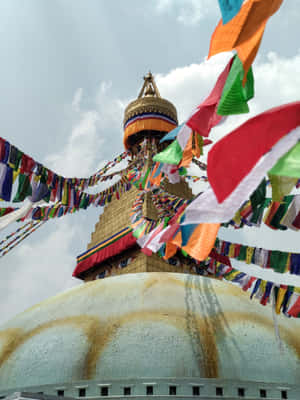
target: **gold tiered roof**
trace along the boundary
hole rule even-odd
[[[162,98],[156,85],[153,75],[149,72],[144,78],[144,82],[137,99],[133,101],[126,107],[124,117],[124,144],[126,148],[131,148],[129,147],[143,136],[136,136],[137,134],[141,134],[146,131],[159,132],[167,133],[168,132],[178,125],[176,109],[172,103],[167,100]]]
[[[113,198],[105,207],[104,211],[96,225],[86,252],[80,255],[78,264],[72,276],[88,281],[93,280],[100,276],[103,277],[126,273],[165,271],[182,272],[182,267],[177,267],[166,262],[160,257],[156,255],[148,256],[141,251],[132,235],[131,220],[132,207],[140,191],[134,187],[122,194],[120,200]],[[151,72],[144,77],[144,82],[137,99],[129,104],[125,111],[125,131],[124,138],[125,146],[131,150],[131,156],[144,158],[143,154],[138,155],[142,147],[134,145],[142,140],[145,136],[154,140],[148,140],[147,144],[152,148],[148,161],[151,162],[152,155],[158,150],[160,137],[177,126],[177,113],[175,108],[168,100],[162,99]],[[190,199],[194,196],[186,181],[182,180],[176,184],[165,183],[164,189],[167,194],[177,196],[183,199]],[[158,218],[158,213],[153,201],[151,193],[147,193],[144,198],[142,215],[146,218],[155,222]],[[127,268],[119,267],[125,263]]]

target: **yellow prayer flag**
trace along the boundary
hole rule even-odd
[[[247,264],[251,264],[252,260],[252,257],[254,252],[254,248],[249,246],[248,245],[246,252],[246,262]]]

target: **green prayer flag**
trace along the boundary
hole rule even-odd
[[[222,95],[218,105],[217,114],[220,115],[226,115],[246,113],[250,111],[247,103],[250,99],[254,97],[254,79],[252,70],[252,66],[249,70],[247,74],[247,80],[244,87],[243,84],[244,70],[243,65],[241,61],[236,54],[232,65],[230,71],[223,89]]]
[[[134,186],[139,189],[140,189],[141,186],[144,189],[146,181],[148,177],[150,172],[150,168],[148,168],[146,172],[144,173],[146,174],[142,174],[139,179],[133,182]]]
[[[48,203],[50,200],[51,192],[49,189],[47,194],[43,199],[44,201]]]
[[[255,209],[262,204],[263,204],[266,197],[266,181],[264,178],[263,180],[254,192],[251,194],[250,199],[252,209]]]
[[[289,253],[287,252],[282,252],[281,250],[279,258],[279,262],[278,269],[275,271],[284,273],[286,271],[286,267],[289,255]]]
[[[19,174],[18,181],[18,187],[17,192],[13,200],[13,202],[19,202],[24,201],[24,199],[28,196],[32,195],[32,189],[28,175],[24,174]]]
[[[246,261],[247,251],[247,246],[243,245],[240,247],[240,251],[238,256],[237,259],[237,260],[244,261]]]
[[[88,194],[87,193],[84,199],[83,206],[82,208],[84,209],[88,209],[87,208],[89,204],[89,200],[90,198]]]
[[[133,236],[138,239],[141,235],[145,227],[145,224],[141,224],[141,226],[139,227],[133,232],[132,233]]]
[[[163,223],[164,222],[163,228],[166,228],[168,225],[168,223],[170,219],[170,217],[164,217]]]
[[[41,183],[45,183],[46,185],[47,181],[48,173],[46,168],[44,167],[42,167],[42,169],[40,181]]]
[[[284,196],[289,194],[295,186],[298,180],[298,178],[283,176],[269,174],[269,177],[272,188],[272,200],[275,201],[281,201]]]
[[[53,218],[56,210],[55,206],[54,208],[53,206],[48,216],[48,218]]]
[[[79,208],[81,209],[85,207],[85,202],[87,195],[86,197],[86,193],[85,192],[82,196],[82,197],[80,201]]]
[[[150,168],[148,168],[146,172],[144,177],[142,177],[142,179],[140,183],[141,183],[143,189],[145,188],[145,184],[149,175],[150,171]]]
[[[254,224],[257,224],[262,221],[263,216],[265,208],[265,206],[266,205],[262,204],[254,209],[253,208],[253,213],[251,217],[250,222]]]
[[[185,167],[181,167],[180,169],[179,167],[179,174],[180,176],[184,176],[187,175],[187,169]]]
[[[16,172],[19,168],[20,163],[22,158],[23,152],[19,150],[17,150],[17,154],[15,163],[14,168],[14,169]]]
[[[291,177],[300,178],[300,142],[298,142],[295,146],[279,159],[277,162],[269,172],[269,174],[274,175],[287,176]]]
[[[284,273],[285,271],[287,261],[288,257],[288,253],[279,251],[275,250],[277,251],[271,251],[270,258],[270,267],[275,271],[280,273]]]
[[[166,163],[167,164],[177,165],[181,162],[183,152],[180,145],[176,139],[168,146],[168,147],[161,152],[155,155],[156,156],[152,159],[156,162]]]

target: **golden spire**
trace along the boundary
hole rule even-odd
[[[142,98],[144,94],[144,96],[149,96],[161,98],[160,94],[155,82],[154,77],[150,71],[149,72],[146,76],[143,77],[144,81],[144,83],[138,96],[138,98]]]
[[[173,104],[167,100],[162,98],[155,82],[154,77],[150,71],[144,78],[144,82],[137,99],[133,101],[126,107],[124,115],[124,142],[125,148],[130,148],[131,144],[143,137],[143,132],[151,132],[164,133],[169,131],[178,125],[177,116],[177,111]]]

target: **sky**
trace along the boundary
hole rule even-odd
[[[38,161],[64,176],[88,176],[109,160],[122,152],[122,125],[124,109],[129,102],[137,97],[144,75],[150,70],[154,73],[161,95],[175,104],[181,123],[208,94],[226,63],[229,54],[221,54],[207,60],[210,38],[220,18],[217,0],[129,0],[25,0],[0,0],[0,46],[1,52],[0,75],[0,116],[1,136]],[[77,255],[85,251],[92,232],[102,210],[97,207],[49,222],[0,260],[2,274],[0,284],[0,324],[38,302],[80,283],[71,277]],[[228,133],[246,119],[271,107],[299,99],[300,75],[300,49],[299,40],[300,0],[285,0],[279,11],[269,20],[259,52],[253,67],[256,96],[250,103],[250,115],[233,116],[212,132],[212,138],[216,139]],[[300,252],[298,234],[293,232],[275,232],[263,227],[235,231],[222,229],[220,236],[229,240],[262,247]],[[9,228],[0,233],[4,236],[11,232]]]

